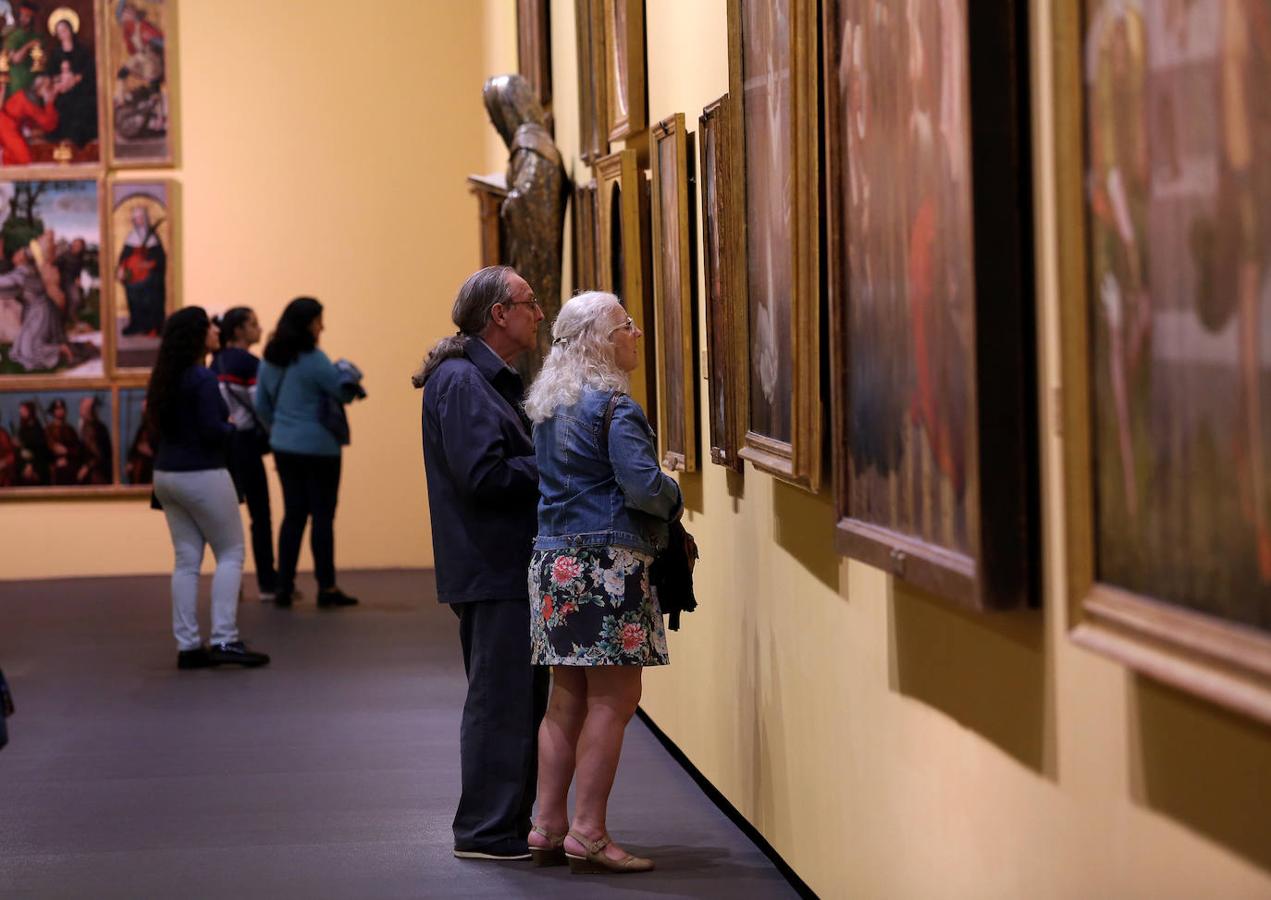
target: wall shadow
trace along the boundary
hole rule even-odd
[[[779,481],[773,482],[774,537],[777,543],[794,557],[815,577],[835,593],[839,593],[840,559],[834,549],[835,514],[833,501],[829,496],[815,495]]]
[[[890,683],[892,690],[940,711],[976,733],[1025,766],[1055,782],[1059,777],[1053,689],[1041,610],[977,615],[899,581],[894,581],[889,605]]]
[[[1267,873],[1271,869],[1271,728],[1144,677],[1127,676],[1129,700],[1129,739],[1131,796],[1137,805],[1165,816],[1232,851]]]
[[[693,472],[695,473],[683,472],[679,473],[678,480],[686,509],[698,513],[704,512],[704,493],[702,472]]]

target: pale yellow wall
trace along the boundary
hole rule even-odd
[[[741,483],[715,465],[681,479],[691,507],[686,523],[702,547],[696,587],[701,606],[671,638],[672,666],[647,672],[644,706],[713,783],[753,822],[811,887],[826,897],[1271,897],[1271,732],[1127,675],[1125,670],[1072,645],[1065,634],[1060,445],[1049,430],[1044,438],[1046,611],[994,617],[968,615],[907,588],[876,569],[837,558],[832,552],[833,512],[828,496],[811,497],[748,468]],[[701,107],[728,90],[725,0],[647,0],[650,121],[683,111],[694,129]],[[558,131],[568,161],[577,167],[576,73],[571,3],[555,0],[553,28]],[[1058,371],[1050,187],[1043,181],[1040,345],[1044,364],[1043,421],[1051,421]],[[1049,0],[1035,0],[1036,42],[1045,49]],[[1050,124],[1045,106],[1037,125],[1043,144]],[[622,810],[613,810],[610,825],[622,835]],[[1044,99],[1050,87],[1039,81],[1034,92]]]
[[[489,134],[479,99],[491,26],[513,34],[510,0],[497,7],[457,0],[383,0],[355,5],[345,0],[193,0],[180,4],[180,99],[183,158],[175,176],[181,184],[184,301],[222,308],[242,302],[256,307],[268,329],[291,297],[310,292],[326,304],[325,350],[363,366],[370,399],[351,408],[354,443],[346,452],[337,528],[337,562],[344,567],[431,565],[432,557],[419,440],[419,398],[407,378],[432,340],[449,331],[449,308],[457,286],[478,262],[475,203],[464,188],[466,174],[486,168]],[[163,518],[140,502],[10,502],[0,506],[0,579],[165,571],[172,561]],[[282,509],[275,493],[275,529]]]

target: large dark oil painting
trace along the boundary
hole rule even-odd
[[[1262,0],[1203,0],[1144,2],[1085,0],[1083,30],[1088,286],[1096,577],[1100,582],[1246,625],[1271,629],[1271,317],[1266,314],[1271,285],[1271,5]]]

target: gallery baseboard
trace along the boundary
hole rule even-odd
[[[706,777],[667,734],[655,722],[642,706],[637,708],[637,715],[668,753],[684,770],[716,807],[743,832],[750,841],[764,853],[799,896],[806,898],[817,898],[812,890],[757,829]]]

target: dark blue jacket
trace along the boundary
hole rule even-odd
[[[520,406],[524,389],[522,379],[482,341],[472,337],[462,357],[446,360],[434,371],[425,385],[422,409],[422,435],[439,601],[446,603],[513,599],[526,601],[528,569],[536,527],[538,471],[528,425]]]
[[[575,404],[557,408],[552,417],[536,425],[533,432],[540,475],[541,497],[538,508],[538,532],[534,549],[549,550],[583,546],[618,546],[654,555],[667,545],[668,523],[678,515],[683,502],[678,484],[659,469],[654,436],[640,406],[628,395],[621,395],[614,409],[606,439],[603,420],[613,393],[586,388]]]
[[[170,416],[160,423],[160,432],[154,467],[156,471],[194,471],[225,468],[227,464],[227,437],[234,429],[229,420],[229,410],[220,392],[216,375],[203,365],[196,365],[182,372],[176,397]]]

